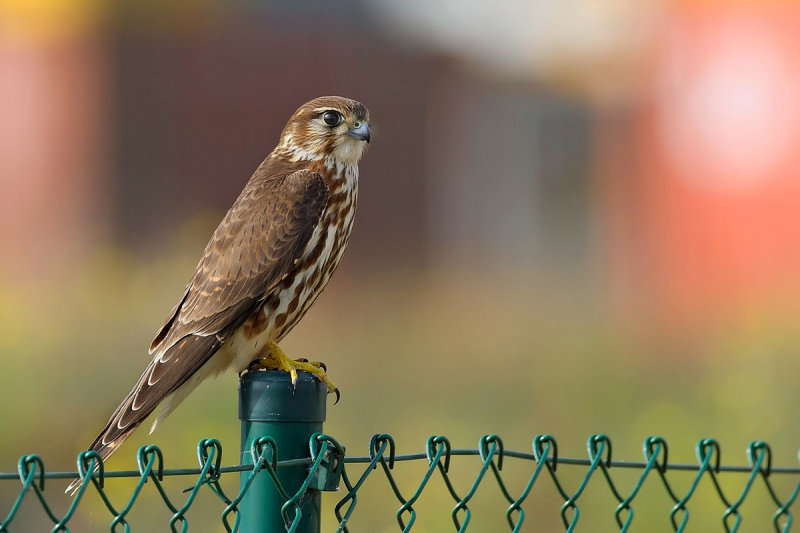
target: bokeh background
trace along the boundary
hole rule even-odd
[[[148,362],[146,347],[179,296],[208,237],[297,106],[316,95],[338,94],[362,100],[371,109],[374,137],[361,168],[359,211],[349,249],[324,296],[283,344],[289,354],[324,360],[343,393],[341,403],[329,407],[326,429],[356,455],[365,455],[371,434],[391,432],[401,453],[423,451],[426,436],[445,434],[457,448],[475,447],[481,434],[499,433],[509,449],[528,450],[535,434],[553,433],[563,456],[585,456],[585,438],[600,431],[613,438],[615,458],[640,459],[643,438],[659,434],[670,442],[670,461],[694,462],[694,443],[706,436],[720,439],[725,464],[746,464],[746,443],[761,438],[772,443],[775,465],[797,465],[800,350],[800,69],[800,8],[789,2],[571,0],[567,1],[391,0],[199,1],[1,0],[0,16],[0,470],[13,472],[22,453],[41,453],[49,470],[69,470]],[[231,374],[201,387],[154,435],[136,434],[108,467],[132,470],[138,445],[154,442],[163,448],[167,467],[194,466],[196,441],[213,435],[223,441],[225,464],[238,463],[237,381]],[[396,531],[394,502],[381,475],[371,477],[352,522],[352,531]],[[598,478],[581,501],[583,531],[616,531],[611,494]],[[669,501],[659,482],[649,481],[632,531],[670,531]],[[525,531],[562,531],[555,492],[547,479],[530,496]],[[450,531],[450,502],[437,478],[420,503],[416,531]],[[475,496],[472,519],[476,531],[500,531],[506,524],[499,492],[487,482]],[[698,489],[688,531],[720,531],[723,506],[707,480]],[[762,486],[745,504],[742,531],[766,532],[772,512]],[[100,499],[88,497],[73,523],[73,531],[108,530]],[[132,519],[133,526],[161,528],[168,514],[149,490]],[[220,510],[210,497],[188,514],[201,531],[213,531]],[[465,494],[480,464],[476,459],[453,459],[457,490]],[[511,492],[520,492],[534,465],[506,462]],[[50,530],[30,502],[16,531]],[[414,491],[424,464],[397,472],[406,497]],[[46,494],[59,511],[68,508],[59,482],[49,482]],[[19,485],[0,483],[1,509],[9,509]],[[111,489],[121,507],[133,485],[115,481]],[[583,470],[564,470],[568,488],[576,489]],[[732,476],[725,487],[737,495],[746,478]],[[676,491],[686,493],[691,478],[675,474]],[[633,478],[619,472],[622,491],[630,490]],[[785,497],[796,480],[777,481]]]

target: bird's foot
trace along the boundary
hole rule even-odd
[[[266,347],[265,355],[253,361],[248,368],[248,370],[266,369],[267,370],[278,370],[288,372],[291,377],[292,385],[295,386],[298,378],[297,371],[304,371],[312,374],[328,387],[328,392],[336,394],[336,402],[339,402],[340,394],[338,387],[328,377],[326,373],[326,367],[324,363],[305,359],[293,360],[280,349],[276,343],[271,341]]]

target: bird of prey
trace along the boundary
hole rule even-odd
[[[329,392],[339,392],[319,365],[290,359],[276,345],[306,313],[330,279],[349,240],[355,214],[358,184],[358,163],[370,139],[369,110],[359,102],[340,96],[317,97],[301,106],[288,121],[275,148],[258,167],[213,234],[183,294],[149,348],[154,357],[90,447],[106,460],[150,414],[156,413],[150,432],[203,380],[231,368],[240,372],[256,361],[260,367],[288,371],[296,383],[298,369],[314,373],[328,386]],[[75,480],[66,491],[74,490],[81,480]]]

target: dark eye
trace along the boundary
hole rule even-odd
[[[341,114],[335,111],[325,111],[322,116],[323,120],[325,124],[332,127],[338,125],[342,122],[343,118]]]

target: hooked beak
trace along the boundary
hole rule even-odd
[[[370,130],[368,124],[365,122],[360,122],[357,126],[353,128],[348,131],[348,135],[357,139],[365,141],[368,143],[370,142]]]

